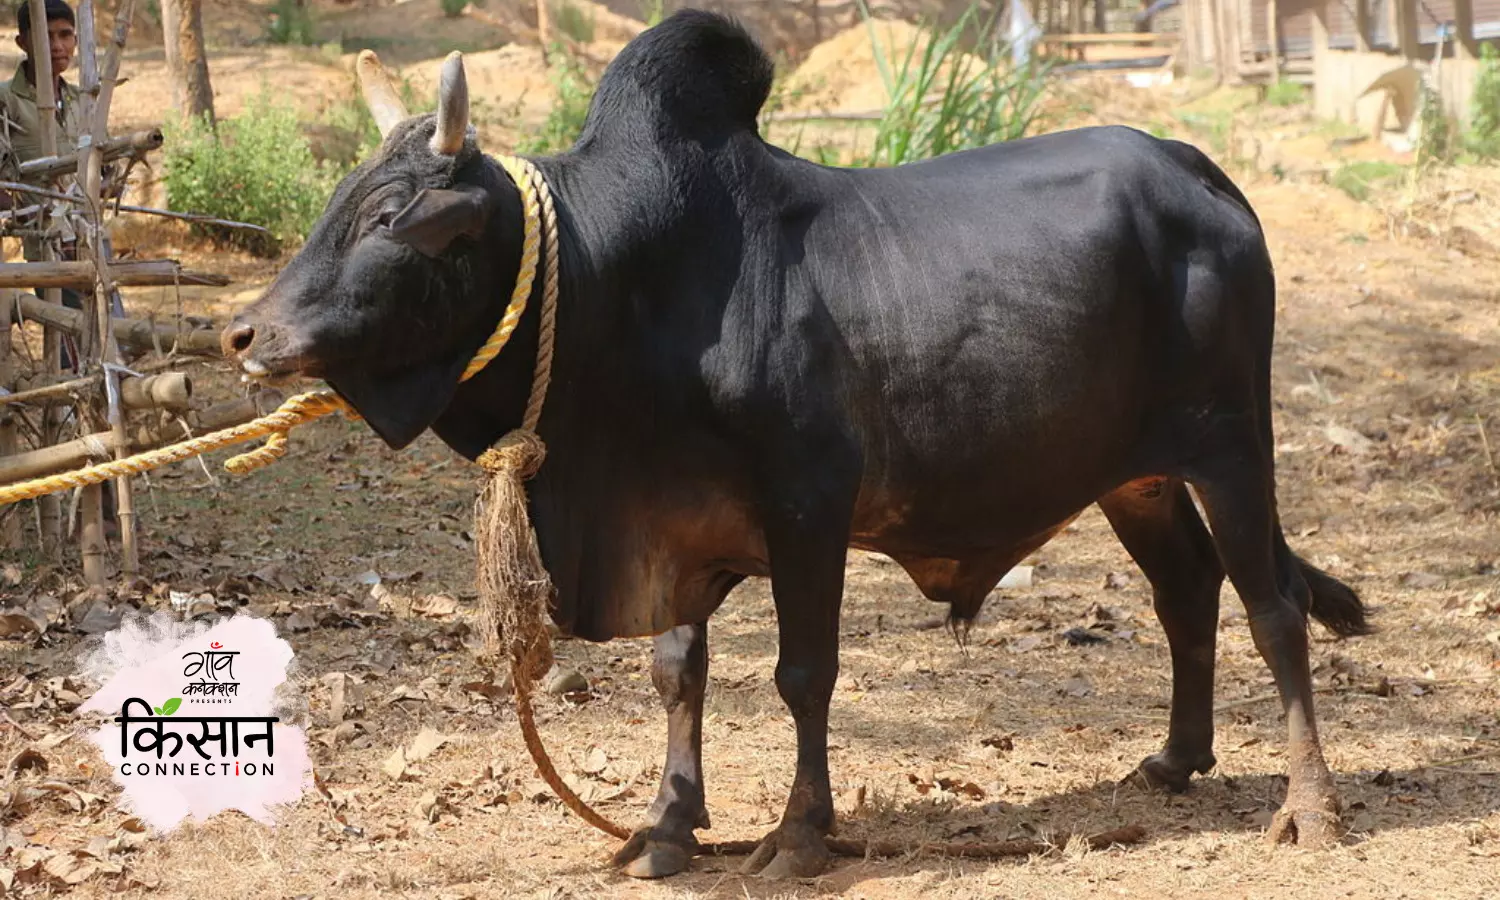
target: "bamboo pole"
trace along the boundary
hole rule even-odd
[[[128,409],[166,409],[180,412],[190,409],[193,389],[191,380],[185,373],[168,372],[157,374],[122,377],[119,382],[121,403]],[[18,382],[17,387],[25,387],[5,396],[0,396],[0,405],[22,405],[43,406],[58,403],[70,403],[78,392],[99,387],[103,377],[102,372],[88,377],[52,383],[34,384]],[[0,305],[0,314],[6,311],[4,305]]]
[[[138,319],[113,319],[112,326],[116,341],[134,352],[144,353],[155,350],[158,344],[169,350],[174,343],[179,352],[197,355],[221,355],[220,330],[210,328],[180,331],[170,324],[160,324]],[[47,304],[28,294],[16,293],[16,304],[24,317],[34,319],[54,328],[74,333],[81,332],[83,325],[83,313],[64,307]]]
[[[96,270],[97,278],[94,287],[97,345],[101,365],[121,365],[122,357],[113,331],[110,306],[115,292],[115,283],[104,239],[102,199],[102,146],[107,136],[108,119],[121,55],[127,39],[135,0],[124,0],[119,9],[102,72],[98,69],[92,31],[93,0],[81,0],[78,15],[80,22],[89,22],[89,36],[82,49],[85,98],[94,97],[94,102],[84,121],[89,123],[90,131],[80,143],[77,170],[83,181],[83,193],[86,203],[82,209],[84,226],[79,246]],[[127,579],[139,572],[132,480],[128,475],[116,479],[117,508],[121,545],[121,570]],[[111,427],[117,460],[123,458],[131,452],[124,419],[124,410],[117,405],[107,403],[107,419]]]
[[[0,387],[9,390],[15,388],[11,351],[12,304],[0,303]],[[16,549],[20,547],[21,534],[19,513],[13,510],[0,511],[0,549]],[[0,458],[14,455],[19,449],[19,442],[13,417],[8,408],[0,406]]]
[[[187,428],[175,423],[160,429],[141,427],[128,437],[131,453],[153,449],[182,440],[193,434],[202,434],[236,426],[251,421],[268,409],[274,409],[283,398],[277,391],[263,390],[257,395],[224,402],[183,416]],[[102,431],[51,446],[0,458],[0,484],[8,484],[79,468],[93,462],[102,462],[113,458],[113,431]]]
[[[54,76],[51,65],[48,31],[44,0],[28,0],[32,51],[29,57],[33,68],[37,101],[40,145],[46,156],[57,156],[57,102]],[[57,494],[39,498],[40,540],[44,553],[61,554],[63,530],[61,501]],[[43,364],[45,372],[54,373],[61,371],[61,336],[56,329],[43,327]],[[49,409],[43,419],[42,437],[45,443],[55,442],[61,434],[63,422],[62,409]],[[60,290],[53,288],[43,291],[42,299],[62,309]],[[42,243],[43,262],[55,260],[57,254],[49,240]],[[48,215],[44,208],[41,225],[46,228]]]
[[[79,372],[102,369],[102,363],[110,360],[105,349],[111,331],[107,296],[99,293],[97,282],[108,278],[103,262],[97,258],[93,230],[99,220],[94,214],[95,206],[91,201],[85,208],[85,215],[75,229],[81,259],[93,262],[96,276],[85,293]],[[80,96],[80,119],[84,124],[76,155],[76,174],[89,201],[97,197],[97,178],[89,178],[95,153],[92,143],[96,93],[100,86],[96,55],[93,0],[81,0],[75,12],[77,24],[81,89]],[[102,589],[105,585],[107,544],[104,534],[103,498],[104,485],[96,484],[81,488],[80,518],[80,549],[85,584]],[[93,398],[83,397],[76,406],[81,425],[85,408],[96,410],[90,419],[98,419],[97,392]],[[123,424],[112,423],[116,449],[124,439]],[[114,418],[106,413],[105,420]]]
[[[142,154],[159,149],[164,141],[161,129],[150,129],[110,139],[102,144],[104,162],[110,162],[120,158]],[[77,155],[66,154],[41,157],[22,163],[18,168],[23,179],[48,180],[59,176],[76,172]]]
[[[96,274],[92,264],[86,261],[59,261],[35,263],[0,263],[0,288],[87,288],[92,286]],[[206,286],[225,286],[231,282],[227,277],[182,269],[176,260],[142,260],[116,263],[111,267],[115,285],[131,287]]]

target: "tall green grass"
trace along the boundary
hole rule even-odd
[[[893,166],[1023,137],[1038,119],[1051,65],[1031,59],[1023,66],[1012,66],[1009,43],[997,38],[999,7],[984,17],[981,4],[973,1],[953,25],[941,33],[930,25],[922,28],[897,60],[881,47],[867,4],[858,0],[888,97],[870,155],[860,162],[870,166]]]

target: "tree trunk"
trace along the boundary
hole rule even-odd
[[[163,16],[167,61],[170,70],[175,58],[177,70],[172,76],[174,110],[196,120],[206,115],[211,125],[215,122],[212,91],[202,29],[201,0],[167,0],[163,5]]]
[[[183,73],[181,56],[178,43],[179,19],[179,4],[182,0],[164,0],[160,5],[164,53],[171,91],[171,108],[176,112],[181,113],[184,107],[184,89],[185,77]]]
[[[1107,32],[1107,12],[1105,0],[1095,0],[1094,5],[1094,28],[1097,33],[1103,33]]]

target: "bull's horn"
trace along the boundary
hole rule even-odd
[[[462,148],[468,125],[469,101],[465,72],[460,51],[453,51],[448,55],[441,70],[437,124],[430,146],[435,154],[453,156]]]
[[[383,139],[388,135],[394,126],[408,115],[406,110],[386,72],[374,52],[367,49],[357,54],[356,71],[364,98]]]

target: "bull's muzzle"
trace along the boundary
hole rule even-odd
[[[296,341],[289,341],[284,329],[278,329],[266,322],[254,322],[237,316],[221,333],[220,340],[221,351],[225,358],[237,362],[243,373],[253,379],[276,378],[299,371],[307,365],[308,359],[305,353],[291,346]]]

